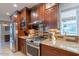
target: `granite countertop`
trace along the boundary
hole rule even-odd
[[[59,40],[53,41],[52,39],[52,41],[48,39],[45,40],[40,43],[43,44],[44,44],[49,46],[58,48],[68,51],[79,54],[79,43],[71,42],[70,42],[63,40]]]
[[[26,39],[28,37],[26,36],[19,36],[19,38]]]

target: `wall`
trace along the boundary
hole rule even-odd
[[[5,26],[3,26],[2,30],[3,28],[3,35],[9,35],[10,33],[9,29],[8,31],[5,31]],[[8,25],[9,27],[9,24]]]
[[[5,31],[5,26],[3,25],[4,23],[0,23],[0,39],[3,43],[6,39],[5,40],[5,35],[10,35],[10,31],[8,30],[9,31]],[[6,23],[8,25],[9,27],[9,23]],[[8,38],[8,40],[9,40],[9,39]]]
[[[77,7],[79,6],[79,3],[62,3],[58,6],[60,6],[60,10],[64,10],[72,8]]]
[[[1,48],[1,35],[2,37],[1,32],[1,23],[0,26],[0,50]]]

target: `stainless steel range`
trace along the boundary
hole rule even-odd
[[[40,44],[43,39],[42,38],[38,36],[39,37],[31,38],[32,39],[28,38],[26,41],[26,43],[27,55],[38,56],[40,55]]]

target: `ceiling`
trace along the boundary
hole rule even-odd
[[[22,8],[26,7],[30,8],[38,4],[36,3],[16,3],[17,7],[17,8],[13,6],[15,4],[13,3],[0,3],[0,21],[10,21],[9,15],[6,15],[7,11],[10,15],[17,10],[21,10]]]

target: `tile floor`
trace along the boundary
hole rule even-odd
[[[2,46],[0,42],[0,56],[26,56],[20,52],[14,52],[16,53],[11,52],[10,48],[9,47],[9,42],[5,42],[7,43],[2,43]]]

